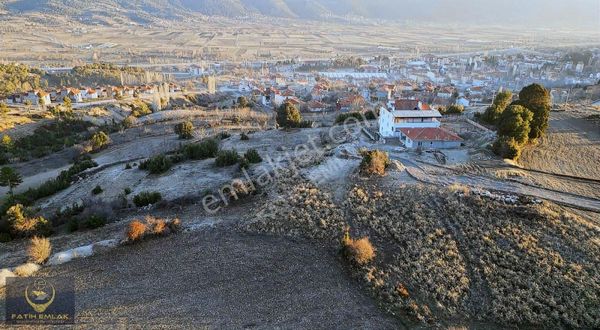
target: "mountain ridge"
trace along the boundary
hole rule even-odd
[[[0,0],[0,6],[4,6],[10,13],[35,12],[59,14],[63,13],[77,16],[92,13],[140,15],[141,14],[164,18],[195,14],[211,16],[239,17],[257,15],[268,17],[320,20],[335,17],[362,17],[370,19],[447,23],[505,24],[550,27],[572,26],[600,28],[600,2],[592,0],[572,0],[567,3],[560,0],[506,0],[499,2],[488,0],[477,1],[471,0],[379,0],[375,1],[359,0],[96,0],[92,2],[81,0]]]

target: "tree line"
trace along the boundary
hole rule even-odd
[[[548,127],[549,116],[551,108],[551,99],[550,92],[540,84],[532,84],[522,89],[518,95],[518,99],[513,101],[513,93],[510,91],[502,91],[496,96],[492,105],[478,118],[483,122],[496,127],[498,136],[492,147],[493,151],[504,158],[516,160],[520,157],[523,147],[530,142],[534,141],[544,136]]]

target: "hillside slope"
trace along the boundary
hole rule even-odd
[[[375,1],[361,0],[139,0],[135,1],[121,0],[97,0],[92,2],[81,0],[0,0],[0,6],[5,5],[12,13],[25,12],[46,12],[61,14],[83,15],[90,12],[101,13],[109,16],[119,14],[127,16],[145,14],[166,18],[192,13],[233,17],[253,15],[293,18],[318,19],[329,17],[360,16],[373,19],[405,20],[416,21],[425,24],[430,22],[447,23],[506,24],[544,27],[575,27],[598,28],[600,20],[600,2],[593,0],[573,0],[568,2],[560,0],[530,0],[525,2],[517,0],[507,0],[500,2],[489,0],[457,0],[453,1],[433,0],[379,0]]]

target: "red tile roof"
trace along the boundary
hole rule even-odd
[[[401,131],[407,137],[414,141],[461,141],[464,140],[452,132],[445,130],[441,128],[402,128]]]
[[[431,110],[431,107],[427,104],[418,100],[399,99],[395,101],[395,105],[394,106],[395,110]]]

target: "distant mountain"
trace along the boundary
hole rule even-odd
[[[594,0],[444,0],[91,0],[0,0],[0,4],[11,12],[46,12],[58,14],[86,15],[91,12],[110,16],[118,14],[134,17],[152,16],[166,18],[194,13],[198,14],[234,17],[256,15],[290,18],[311,19],[323,19],[333,17],[358,16],[373,19],[412,21],[418,24],[431,22],[446,23],[504,24],[549,27],[571,26],[600,28],[600,1]]]

